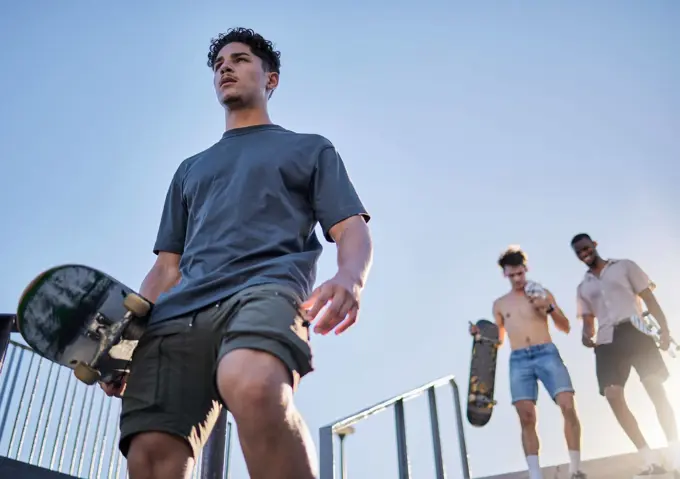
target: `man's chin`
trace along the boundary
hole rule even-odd
[[[243,103],[242,97],[240,95],[234,94],[225,94],[221,99],[221,104],[227,107],[231,107],[239,105]]]

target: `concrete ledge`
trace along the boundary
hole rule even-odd
[[[23,479],[76,479],[72,476],[46,469],[0,456],[0,478]]]
[[[638,479],[637,475],[642,469],[643,465],[642,458],[636,453],[629,453],[620,455],[589,460],[582,463],[582,470],[588,475],[588,479]],[[569,464],[562,464],[560,465],[543,467],[542,471],[545,478],[556,479],[569,479]],[[515,472],[492,476],[488,476],[483,478],[479,477],[476,479],[528,479],[528,471],[518,471]],[[674,479],[674,475],[671,473],[666,475],[642,476],[646,479]],[[655,454],[661,461],[665,463],[665,458],[666,448],[655,450]]]

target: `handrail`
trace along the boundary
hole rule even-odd
[[[388,399],[366,408],[354,414],[327,425],[324,427],[332,427],[334,433],[343,428],[351,426],[367,418],[388,408],[396,403],[400,400],[404,402],[417,397],[432,387],[437,388],[456,379],[453,375],[448,375],[435,380]]]
[[[463,475],[464,479],[470,479],[469,465],[463,427],[462,414],[458,386],[453,375],[447,375],[375,404],[351,415],[321,427],[319,431],[320,445],[320,479],[335,479],[334,435],[340,436],[341,451],[340,456],[344,461],[344,454],[342,450],[345,431],[351,426],[392,406],[395,408],[395,419],[399,473],[399,479],[410,479],[407,450],[403,402],[416,398],[427,391],[429,398],[430,419],[432,428],[433,450],[435,458],[436,475],[437,479],[444,479],[445,475],[439,431],[439,425],[435,393],[435,389],[448,383],[451,385],[454,398],[456,421]],[[344,474],[345,465],[341,464],[341,479],[345,479]]]
[[[0,461],[3,456],[33,465],[79,477],[126,478],[126,460],[118,451],[118,431],[116,418],[120,410],[120,399],[107,397],[99,388],[82,384],[74,378],[71,370],[46,360],[25,345],[9,339],[6,344],[0,343]],[[196,479],[228,476],[229,458],[231,450],[232,422],[226,420],[226,410],[220,417],[204,451],[198,459],[192,477]],[[0,331],[8,325],[0,319]]]

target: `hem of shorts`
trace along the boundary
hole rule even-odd
[[[132,437],[138,434],[154,432],[158,432],[170,434],[183,440],[192,452],[193,459],[196,460],[201,451],[195,451],[189,440],[187,438],[186,434],[181,433],[174,429],[162,427],[151,427],[147,428],[143,427],[139,427],[126,431],[125,435],[121,434],[118,440],[118,448],[120,453],[127,459],[127,455],[129,454],[129,443],[128,445],[128,449],[125,454],[121,448],[121,443],[125,440],[131,442]]]
[[[558,389],[557,389],[552,396],[553,401],[555,401],[557,396],[558,395],[564,392],[570,392],[575,394],[575,391],[573,387],[566,387]]]
[[[514,404],[520,401],[531,401],[534,403],[538,402],[537,401],[537,398],[529,397],[520,397],[518,398],[514,398],[511,400],[511,404],[515,405]]]

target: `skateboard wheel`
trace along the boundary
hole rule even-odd
[[[91,385],[95,383],[100,379],[100,375],[99,371],[95,370],[85,363],[81,362],[78,362],[74,370],[74,374],[78,380],[88,385]]]
[[[470,394],[468,398],[468,402],[474,402],[476,399],[476,395],[474,394]]]
[[[125,297],[124,302],[124,307],[138,317],[142,317],[146,316],[149,312],[151,308],[150,304],[144,299],[138,295],[134,293],[130,293]]]

